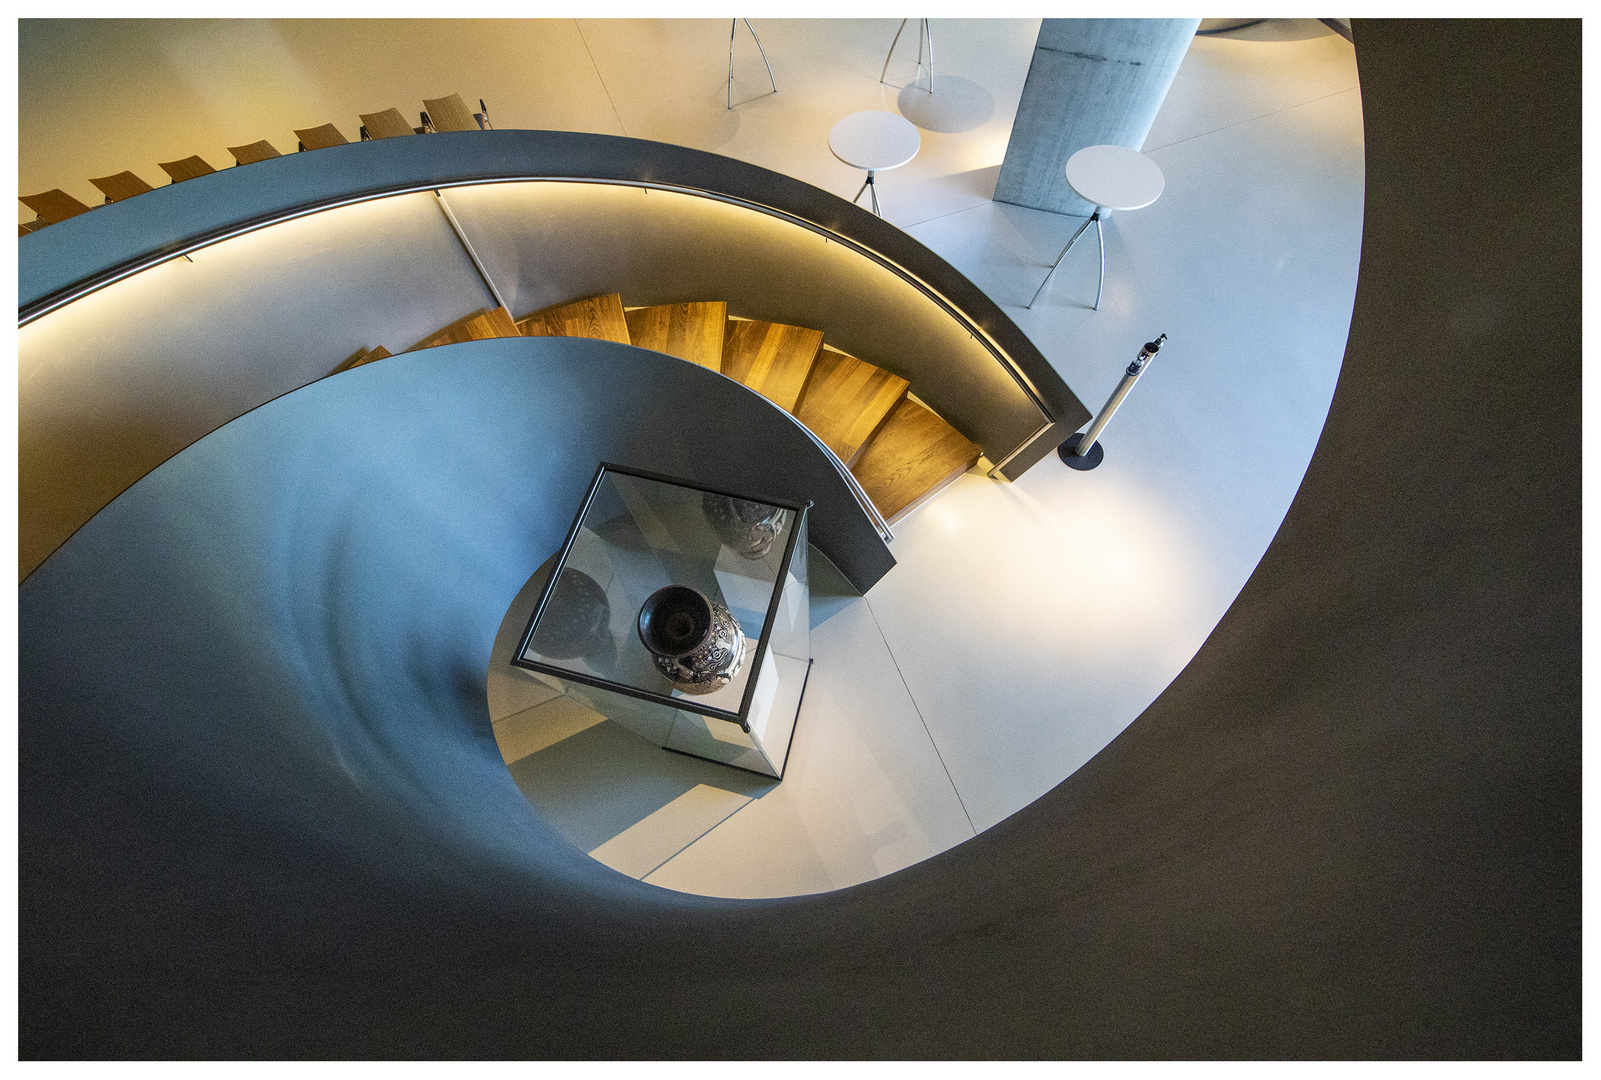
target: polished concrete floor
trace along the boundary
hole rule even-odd
[[[1253,571],[1294,496],[1324,421],[1343,355],[1360,251],[1363,179],[1361,106],[1351,45],[1312,21],[1277,21],[1239,35],[1196,39],[1143,149],[1168,178],[1157,203],[1106,223],[1107,295],[1097,313],[1094,238],[1074,249],[1032,310],[1023,309],[1079,220],[990,201],[1038,22],[935,20],[935,93],[915,79],[915,44],[903,36],[883,85],[877,79],[898,20],[755,20],[779,90],[742,24],[735,39],[735,109],[726,109],[727,21],[458,22],[426,34],[415,25],[197,24],[154,35],[135,62],[99,65],[101,103],[125,80],[169,118],[126,145],[67,140],[50,159],[32,153],[29,56],[23,58],[22,190],[61,186],[89,202],[84,178],[130,168],[154,179],[154,162],[197,152],[222,165],[224,146],[266,137],[287,148],[287,129],[333,119],[353,135],[355,114],[453,92],[488,101],[495,126],[590,130],[682,143],[780,170],[850,198],[862,177],[826,149],[832,121],[860,108],[900,111],[920,127],[923,147],[914,162],[879,178],[885,216],[953,263],[1009,312],[1092,410],[1098,408],[1142,343],[1164,331],[1170,340],[1103,438],[1106,462],[1094,472],[1071,472],[1051,457],[1010,486],[972,472],[896,528],[897,568],[864,598],[822,568],[813,578],[813,670],[784,781],[777,784],[636,744],[596,718],[566,716],[567,737],[514,755],[511,772],[535,806],[575,843],[612,867],[670,889],[726,896],[783,896],[850,886],[923,860],[1002,820],[1071,774],[1137,717],[1187,663]],[[63,52],[63,64],[95,64],[94,47]]]

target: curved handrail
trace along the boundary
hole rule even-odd
[[[809,428],[792,415],[785,413],[813,444],[822,450],[866,514],[876,530],[886,542],[894,539],[894,534],[888,522],[864,490],[855,476],[831,449]]]
[[[675,191],[745,207],[811,230],[874,261],[920,291],[974,337],[1038,409],[1043,425],[997,465],[1019,458],[1013,477],[1049,451],[1037,446],[1051,429],[1077,429],[1090,415],[1047,360],[991,299],[942,259],[897,228],[857,206],[802,181],[734,159],[674,145],[591,133],[500,130],[375,141],[292,155],[220,172],[114,203],[22,238],[19,244],[19,324],[25,324],[80,297],[159,263],[240,234],[340,206],[419,191],[521,181],[591,182]]]

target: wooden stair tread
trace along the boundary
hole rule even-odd
[[[391,108],[380,112],[369,114],[359,114],[362,125],[367,129],[368,137],[372,140],[414,135],[413,127],[405,119],[398,109]]]
[[[129,170],[101,178],[93,178],[89,181],[114,203],[155,189]]]
[[[267,140],[260,140],[256,142],[240,146],[227,148],[230,153],[240,165],[253,163],[281,156],[280,152]]]
[[[344,145],[349,142],[332,122],[317,127],[305,129],[295,129],[296,137],[306,150],[328,148],[339,145]]]
[[[720,372],[749,387],[788,411],[793,412],[811,368],[821,349],[823,336],[820,331],[783,324],[731,319],[727,325]]]
[[[382,345],[369,350],[364,346],[359,348],[348,358],[335,368],[331,375],[346,371],[393,355]]]
[[[518,327],[504,306],[491,309],[481,309],[451,323],[423,339],[406,351],[412,351],[475,340],[521,336]]]
[[[199,155],[192,155],[185,158],[170,162],[157,163],[169,176],[174,183],[192,179],[215,172],[214,168]]]
[[[42,193],[19,196],[20,200],[46,224],[53,224],[89,212],[91,208],[60,189],[52,189]]]
[[[457,93],[444,98],[423,100],[423,105],[434,132],[477,131],[479,127],[471,111]]]
[[[903,397],[874,438],[867,444],[851,471],[885,518],[892,523],[974,466],[982,450],[931,411],[911,399]]]
[[[726,324],[726,301],[710,301],[671,304],[633,309],[624,313],[632,344],[668,354],[716,371],[721,370]]]
[[[560,336],[583,337],[633,344],[619,294],[614,293],[589,298],[544,309],[517,320],[517,326],[526,336]]]
[[[825,345],[814,364],[794,414],[798,420],[815,434],[848,466],[854,464],[867,444],[886,422],[894,409],[905,397],[909,385],[907,380]]]

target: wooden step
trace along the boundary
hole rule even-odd
[[[349,143],[334,124],[329,123],[317,127],[305,129],[296,129],[295,133],[302,148],[308,150],[328,148]]]
[[[33,211],[44,224],[53,224],[89,212],[92,208],[59,189],[53,189],[37,194],[20,196],[20,200]]]
[[[794,413],[797,419],[815,434],[848,466],[853,465],[866,445],[906,395],[909,383],[905,379],[825,345],[814,364]]]
[[[908,397],[898,403],[873,439],[865,446],[851,471],[882,514],[892,525],[977,463],[981,450],[930,410]]]
[[[99,178],[91,178],[90,183],[97,187],[106,197],[108,201],[117,202],[155,189],[131,172],[125,171],[110,176]]]
[[[451,323],[423,339],[406,351],[412,351],[475,340],[521,336],[518,328],[504,307],[490,309],[481,309]]]
[[[369,350],[364,345],[334,369],[330,374],[337,374],[392,355],[385,347],[379,346]]]
[[[216,172],[211,165],[198,155],[192,155],[185,158],[170,162],[157,163],[169,176],[174,184]]]
[[[226,148],[239,165],[250,164],[281,156],[280,152],[267,140],[262,140],[241,146]]]
[[[632,343],[619,294],[614,293],[589,298],[541,310],[516,321],[523,335],[531,336],[564,336],[594,338],[628,344]]]
[[[820,331],[782,324],[730,318],[727,326],[720,372],[756,391],[786,410],[793,412],[811,368],[821,349],[823,336]]]
[[[726,324],[726,301],[712,301],[671,304],[633,309],[624,313],[632,344],[668,354],[716,371],[721,370]]]
[[[423,99],[423,105],[433,131],[438,132],[474,131],[481,130],[471,111],[457,93],[440,99]]]
[[[413,128],[405,119],[398,109],[392,108],[386,110],[369,114],[359,114],[362,125],[371,141],[394,137],[409,136],[415,133]]]

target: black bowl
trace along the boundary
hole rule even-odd
[[[658,657],[677,658],[686,656],[705,644],[712,634],[713,622],[711,602],[699,590],[686,586],[667,586],[652,594],[642,606],[638,619],[638,634],[645,647]]]

